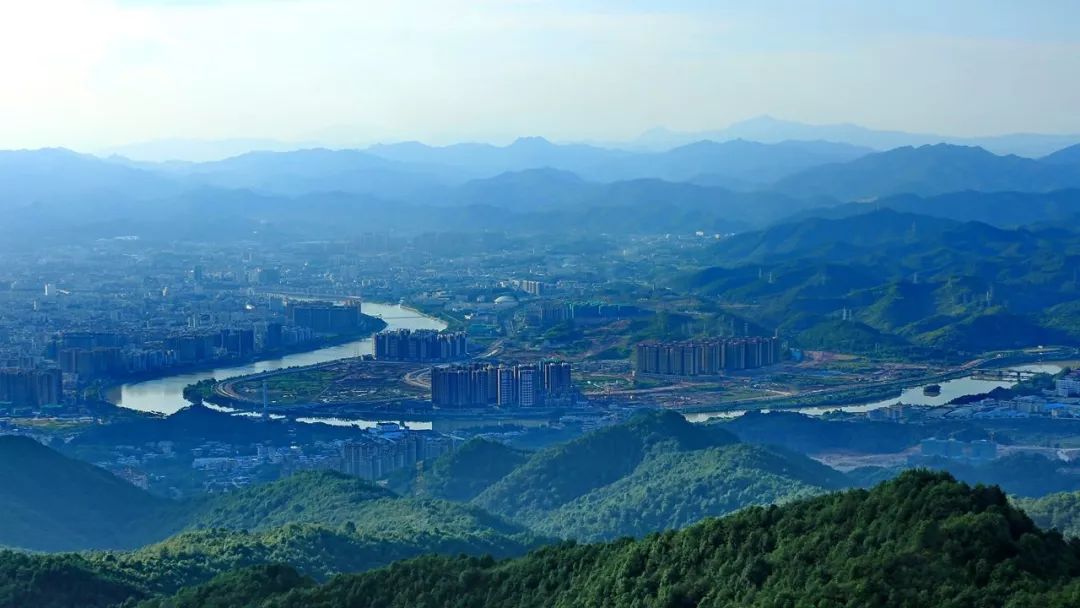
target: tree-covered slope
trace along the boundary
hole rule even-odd
[[[968,190],[987,192],[1008,191],[1043,192],[1080,185],[1080,173],[1068,165],[1044,162],[1012,155],[999,156],[977,147],[937,144],[914,147],[901,147],[846,162],[813,167],[780,180],[776,185],[776,190],[797,195],[829,196],[844,200],[869,199],[907,193],[922,195],[931,195]]]
[[[14,551],[0,551],[0,606],[15,608],[23,607],[46,608],[80,608],[114,606],[127,600],[145,598],[147,594],[137,586],[115,574],[104,570],[98,565],[76,555],[65,555],[55,556],[23,553]]]
[[[152,591],[172,590],[169,585],[194,584],[231,569],[267,563],[288,563],[306,575],[324,578],[334,573],[363,571],[402,559],[430,553],[518,556],[544,541],[524,527],[469,505],[434,499],[402,497],[361,479],[330,471],[315,471],[297,474],[279,481],[245,488],[232,493],[214,496],[199,504],[185,520],[185,532],[133,552],[109,554],[106,561]]]
[[[433,499],[399,497],[367,483],[332,473],[310,473],[211,499],[186,521],[189,530],[138,550],[54,556],[29,556],[13,552],[0,552],[0,597],[38,599],[0,605],[36,605],[58,598],[55,605],[88,606],[111,605],[125,598],[174,593],[181,587],[201,584],[216,576],[236,569],[271,564],[286,564],[307,576],[322,580],[336,573],[365,571],[400,560],[427,554],[517,556],[544,543],[545,539],[520,526],[469,505]],[[80,589],[65,589],[68,580]],[[303,490],[307,495],[291,494]]]
[[[1080,537],[1080,491],[1076,492],[1064,492],[1052,494],[1038,498],[1014,498],[1015,503],[1022,509],[1040,526],[1046,529],[1055,529],[1070,537]]]
[[[693,425],[674,412],[653,411],[637,415],[628,422],[595,431],[574,441],[541,451],[477,496],[474,503],[519,522],[544,535],[586,541],[635,536],[684,527],[711,516],[723,515],[747,506],[779,503],[850,485],[842,474],[809,458],[783,450],[742,444],[720,426]]]
[[[459,448],[438,458],[421,472],[405,470],[390,480],[393,488],[401,493],[465,502],[474,498],[485,489],[504,477],[528,459],[528,454],[497,442],[477,438],[467,442]]]
[[[672,450],[686,450],[701,449],[735,443],[735,437],[725,431],[691,424],[675,412],[653,411],[638,415],[625,423],[604,428],[570,442],[551,447],[535,454],[525,463],[481,493],[475,500],[476,504],[492,512],[525,522],[536,520],[542,515],[594,490],[610,484],[631,473],[655,446],[662,443]]]
[[[968,360],[973,353],[1050,344],[1076,345],[1080,331],[1074,304],[1080,296],[1080,234],[1057,226],[1003,229],[976,221],[962,222],[861,205],[867,212],[830,219],[810,217],[723,239],[699,255],[700,266],[670,278],[671,289],[712,299],[729,308],[737,307],[749,323],[781,332],[795,347],[911,359]]]
[[[233,608],[241,606],[254,606],[277,594],[315,585],[315,581],[300,574],[290,567],[280,564],[269,564],[243,568],[218,575],[210,581],[202,585],[185,588],[172,597],[157,597],[138,604],[139,608],[176,608],[187,607],[210,608]]]
[[[651,454],[629,475],[563,505],[531,523],[533,528],[548,535],[584,541],[592,541],[627,536],[639,537],[653,532],[682,528],[708,517],[721,516],[751,505],[778,504],[849,486],[847,479],[835,470],[803,456],[765,447],[737,444],[689,451],[659,451]]]
[[[778,507],[750,508],[723,519],[712,519],[684,530],[600,545],[565,544],[542,549],[527,556],[501,563],[482,558],[421,558],[363,574],[337,577],[319,588],[304,585],[254,604],[277,607],[399,607],[696,606],[1002,607],[1069,606],[1080,597],[1080,546],[1066,542],[1060,535],[1041,531],[996,488],[966,486],[945,475],[914,470],[869,491],[857,490],[831,494]],[[237,582],[251,589],[248,577]]]
[[[330,471],[305,472],[274,482],[187,502],[161,500],[91,465],[71,459],[27,438],[0,437],[0,505],[6,510],[0,520],[0,541],[5,546],[47,550],[126,549],[149,544],[139,550],[86,554],[84,558],[38,564],[70,577],[83,577],[89,590],[98,587],[91,579],[102,573],[100,598],[117,593],[116,584],[143,594],[175,591],[179,586],[201,583],[218,574],[246,566],[285,562],[307,575],[323,578],[335,573],[361,571],[423,554],[519,556],[544,540],[525,528],[474,506],[435,499],[403,497],[363,480]],[[35,562],[22,563],[14,559],[0,584],[11,598],[32,592],[46,577],[25,573],[38,567]]]
[[[152,593],[171,592],[181,586],[201,583],[218,574],[247,566],[277,563],[288,564],[305,575],[321,579],[337,573],[362,571],[386,565],[394,561],[426,554],[517,556],[542,544],[543,539],[524,529],[471,507],[439,501],[400,499],[375,501],[365,513],[356,513],[357,521],[338,526],[296,523],[252,532],[219,528],[187,532],[133,552],[93,555],[92,559],[111,572],[116,572]]]
[[[371,501],[396,497],[394,493],[358,478],[331,471],[300,472],[275,482],[250,486],[230,493],[216,495],[198,502],[185,521],[185,528],[266,529],[292,523],[316,523],[336,525],[355,520]]]
[[[161,538],[177,527],[171,522],[178,514],[174,504],[151,495],[93,465],[69,458],[29,438],[0,435],[0,545],[46,551],[60,551],[92,548],[113,549],[132,547]]]

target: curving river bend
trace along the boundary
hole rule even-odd
[[[343,344],[239,365],[179,374],[151,380],[128,383],[112,389],[107,396],[109,401],[119,406],[140,411],[170,414],[190,405],[183,397],[183,389],[188,385],[210,378],[223,379],[296,366],[305,366],[372,353],[372,339],[368,337]],[[412,309],[397,305],[364,302],[361,309],[365,314],[381,317],[387,324],[387,329],[446,329],[446,324],[442,320],[424,315]]]

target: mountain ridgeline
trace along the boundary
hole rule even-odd
[[[560,538],[599,540],[679,528],[752,505],[786,502],[850,485],[842,474],[801,456],[778,449],[742,444],[721,428],[691,424],[678,414],[660,411],[643,413],[622,424],[603,428],[571,442],[530,454],[478,439],[441,458],[416,477],[391,478],[391,484],[405,495],[333,472],[300,473],[281,480],[181,503],[155,498],[91,466],[60,455],[26,438],[0,438],[0,456],[19,456],[28,466],[3,470],[0,498],[16,512],[37,512],[57,519],[68,517],[65,540],[35,536],[40,527],[56,526],[53,520],[5,519],[0,525],[0,544],[33,549],[99,551],[52,557],[38,565],[60,564],[74,576],[100,578],[102,599],[121,589],[134,598],[162,596],[237,569],[284,562],[304,577],[322,581],[337,573],[364,571],[425,554],[513,557]],[[34,472],[37,485],[61,478],[87,498],[59,506],[48,493],[31,491],[25,472]],[[44,594],[17,572],[34,571],[37,562],[21,562],[9,579],[8,593]],[[84,508],[100,519],[88,524]],[[124,518],[148,523],[132,527]]]
[[[775,605],[1065,607],[1080,601],[1080,547],[1055,533],[1042,531],[996,488],[961,484],[945,474],[912,471],[872,489],[832,493],[777,507],[754,507],[721,519],[711,519],[679,531],[595,545],[559,544],[507,561],[473,557],[425,557],[360,574],[339,575],[320,585],[283,566],[259,566],[230,572],[168,598],[151,599],[144,605],[182,607],[238,605],[275,607],[388,606],[532,606],[579,605],[604,606],[771,606]],[[35,601],[65,593],[78,593],[88,606],[103,605],[120,595],[115,579],[72,558],[65,569],[53,569],[60,580],[82,580],[78,588],[34,586],[25,568],[3,589],[7,597]],[[11,554],[5,561],[25,559]]]
[[[473,441],[454,453],[442,457],[413,481],[413,491],[422,495],[435,491],[435,495],[463,500],[528,527],[545,536],[582,540],[600,540],[683,527],[706,517],[722,515],[750,505],[779,503],[850,485],[843,475],[803,456],[775,448],[743,444],[724,429],[691,424],[675,412],[642,413],[625,423],[604,428],[572,441],[547,448],[528,456],[491,442]]]
[[[804,218],[722,240],[698,258],[705,264],[713,264],[669,279],[671,288],[720,299],[725,304],[743,306],[748,320],[763,327],[777,327],[802,348],[917,358],[942,357],[1045,344],[1076,344],[1080,337],[1076,301],[1080,295],[1077,269],[1080,258],[1080,237],[1074,232],[1050,226],[1006,229],[985,224],[880,209],[838,218]]]
[[[723,234],[759,228],[795,214],[826,210],[857,199],[964,219],[1013,224],[1024,219],[1015,206],[1000,202],[1004,192],[1044,195],[1080,187],[1080,165],[1069,147],[1041,158],[996,155],[980,148],[942,144],[882,150],[825,141],[698,141],[660,152],[627,151],[586,145],[561,145],[539,138],[522,138],[510,145],[463,144],[438,148],[412,143],[375,146],[366,150],[309,149],[277,152],[261,151],[209,162],[146,163],[117,158],[102,159],[59,149],[0,152],[0,183],[7,193],[1,204],[9,219],[0,230],[16,239],[46,225],[59,238],[101,238],[125,233],[153,239],[175,237],[216,239],[248,233],[261,239],[349,235],[358,230],[390,230],[416,234],[432,230],[539,232],[571,231],[640,234],[703,232]],[[1052,220],[1073,209],[1074,195],[1064,194],[1068,204],[1038,203],[1030,221]],[[962,194],[965,200],[949,206],[917,202],[923,198]]]
[[[1080,546],[1039,529],[995,488],[964,485],[946,474],[910,470],[871,490],[844,491],[854,480],[807,457],[783,449],[740,442],[727,428],[746,434],[745,425],[693,425],[674,412],[648,411],[628,421],[531,454],[477,439],[412,475],[390,480],[402,494],[333,472],[311,472],[181,504],[154,498],[96,469],[21,438],[0,438],[0,456],[20,456],[21,466],[2,469],[0,497],[13,512],[30,511],[54,518],[67,517],[72,540],[51,547],[119,548],[117,537],[101,531],[103,524],[123,529],[119,517],[89,526],[77,510],[93,509],[96,516],[125,502],[144,512],[144,538],[171,535],[138,549],[44,555],[0,551],[0,605],[69,606],[379,606],[718,605],[792,605],[812,599],[830,604],[898,606],[948,605],[949,598],[965,598],[961,606],[1065,606],[1079,598]],[[0,542],[38,548],[34,526],[54,526],[53,520],[5,519],[0,524]],[[63,478],[87,498],[62,506],[27,484],[31,474],[39,485]],[[1065,528],[1064,515],[1047,518],[1038,503],[1024,503],[1041,523]],[[140,542],[134,533],[123,542]]]
[[[299,473],[269,484],[255,485],[230,493],[180,502],[158,498],[96,467],[62,455],[27,438],[0,435],[0,501],[11,515],[0,522],[0,545],[37,550],[127,549],[161,541],[178,532],[195,534],[187,539],[214,538],[207,530],[264,534],[259,542],[265,547],[272,545],[267,539],[289,536],[280,531],[300,525],[343,531],[375,547],[371,560],[382,561],[376,554],[391,545],[406,553],[421,554],[442,547],[449,552],[514,553],[534,544],[538,539],[525,528],[471,506],[440,500],[404,497],[360,479],[329,471]]]
[[[92,548],[123,548],[137,546],[157,537],[161,538],[179,529],[173,520],[181,514],[172,502],[151,495],[93,465],[69,458],[28,438],[13,436],[0,436],[0,502],[4,515],[0,528],[0,546],[17,547],[45,551],[59,551]]]

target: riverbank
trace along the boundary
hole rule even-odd
[[[943,407],[955,400],[970,396],[986,395],[997,389],[1015,386],[1018,382],[1010,379],[990,380],[973,377],[979,370],[1002,368],[978,367],[947,375],[929,376],[911,382],[897,394],[895,390],[883,399],[870,398],[844,401],[828,399],[825,404],[818,402],[805,402],[789,405],[782,403],[755,403],[759,407],[696,408],[692,411],[680,410],[691,422],[701,422],[713,417],[734,417],[753,411],[789,411],[815,415],[820,415],[831,411],[864,412],[899,403],[923,407]],[[1063,368],[1062,362],[1050,361],[1009,366],[1003,369],[1052,374]],[[929,396],[923,389],[926,385],[939,383],[941,390]]]
[[[972,374],[980,370],[1012,369],[1029,365],[1056,365],[1062,368],[1075,353],[1075,349],[1053,348],[1027,352],[991,353],[970,361],[955,369],[915,378],[893,381],[872,386],[856,387],[846,387],[788,397],[762,397],[732,401],[720,404],[681,407],[673,408],[679,412],[696,418],[706,414],[726,415],[758,410],[783,410],[796,411],[837,409],[847,407],[881,407],[900,400],[911,391],[921,390],[924,386],[937,383],[947,383],[970,378]],[[977,388],[990,390],[995,386],[1012,384],[1008,382],[988,383]],[[1046,362],[1048,356],[1055,359]]]
[[[301,351],[273,358],[262,358],[247,362],[226,362],[224,366],[205,366],[197,371],[171,373],[154,379],[138,382],[129,382],[113,388],[107,396],[109,401],[119,406],[137,410],[164,413],[172,413],[190,404],[183,396],[184,387],[213,378],[219,380],[290,367],[301,367],[341,359],[345,359],[370,354],[372,350],[372,340],[369,332],[338,340],[335,345]],[[447,326],[443,320],[425,315],[399,305],[378,303],[363,303],[363,313],[379,320],[381,329],[443,329]]]
[[[111,380],[104,390],[106,395],[119,389],[122,385],[150,381],[182,374],[191,374],[227,366],[247,365],[260,361],[274,359],[354,342],[381,331],[387,327],[387,323],[373,316],[373,329],[365,329],[352,334],[344,334],[323,337],[304,343],[272,350],[263,351],[250,356],[179,365],[146,372],[126,374],[124,377]]]

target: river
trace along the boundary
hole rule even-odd
[[[852,413],[865,412],[898,403],[928,407],[941,406],[958,397],[989,392],[997,387],[1005,388],[1013,386],[1016,382],[984,380],[967,377],[963,377],[937,383],[942,388],[939,395],[927,395],[922,391],[926,384],[904,389],[900,396],[869,403],[838,406],[818,406],[799,408],[786,408],[782,411],[791,411],[816,416],[832,411],[840,411]],[[683,415],[691,422],[703,422],[711,418],[732,418],[740,416],[749,410],[718,410],[709,412],[701,412]],[[1044,363],[1018,366],[1008,369],[1054,374],[1061,371],[1062,366],[1054,363]],[[769,412],[768,408],[754,411]]]
[[[171,414],[190,404],[183,398],[183,388],[204,379],[215,378],[219,380],[296,366],[305,366],[372,353],[373,342],[369,337],[334,346],[239,365],[174,375],[151,380],[124,384],[111,390],[107,398],[116,405],[140,411]],[[1014,382],[981,380],[965,377],[942,382],[940,395],[924,395],[922,385],[905,389],[899,397],[869,403],[838,406],[822,406],[784,409],[819,416],[827,411],[863,412],[900,402],[911,405],[935,406],[945,404],[956,397],[987,392],[995,388],[1012,386]],[[365,314],[381,317],[387,323],[388,329],[446,329],[446,322],[399,305],[364,302],[361,308]],[[715,417],[731,418],[744,414],[747,410],[719,410],[684,414],[690,422],[702,422]],[[303,422],[321,422],[332,424],[370,426],[377,422],[369,420],[326,418],[303,418]],[[1053,363],[1013,367],[1012,369],[1056,373],[1061,370],[1061,366]],[[431,421],[409,422],[410,427],[431,429]]]
[[[183,387],[212,377],[218,380],[296,366],[305,366],[372,353],[373,345],[372,339],[368,337],[339,345],[238,365],[180,374],[155,379],[124,384],[111,390],[108,395],[108,400],[119,406],[140,411],[171,414],[190,404],[183,398]],[[381,317],[387,324],[387,329],[446,329],[446,324],[442,320],[424,315],[412,309],[398,305],[364,302],[361,311],[369,315]]]

